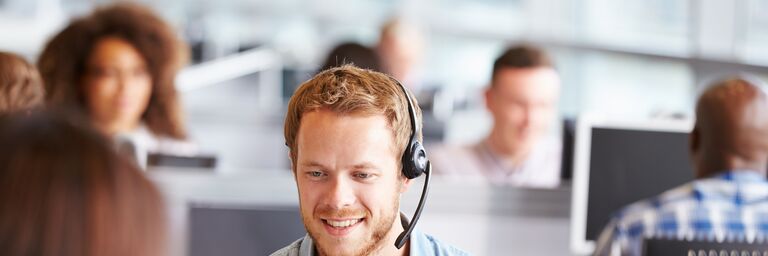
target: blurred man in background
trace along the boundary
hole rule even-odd
[[[768,94],[754,82],[739,78],[719,82],[701,94],[696,107],[696,123],[690,137],[691,159],[696,172],[696,180],[665,192],[657,196],[633,204],[616,213],[598,239],[595,255],[641,255],[643,238],[650,237],[673,239],[691,239],[709,241],[737,240],[750,242],[759,237],[768,237],[768,183],[765,177],[768,164]]]
[[[447,146],[435,148],[431,151],[436,173],[456,177],[479,176],[485,177],[487,181],[497,184],[509,184],[528,187],[550,188],[558,186],[560,174],[561,142],[552,132],[558,116],[557,110],[560,87],[560,78],[550,59],[542,50],[529,46],[522,45],[509,48],[494,62],[491,83],[485,92],[486,106],[494,121],[488,137],[473,145],[458,147]]]

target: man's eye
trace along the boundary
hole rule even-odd
[[[371,177],[372,175],[368,173],[359,173],[355,174],[355,177],[362,179],[366,179]]]
[[[322,172],[318,171],[312,171],[308,173],[310,174],[309,175],[313,177],[320,177],[324,174]]]

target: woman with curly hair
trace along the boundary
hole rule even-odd
[[[194,150],[190,143],[185,143],[186,133],[174,80],[178,71],[188,60],[188,48],[177,36],[170,26],[150,10],[139,5],[123,3],[100,8],[87,16],[74,20],[48,42],[38,61],[38,67],[43,78],[47,92],[46,99],[48,107],[56,109],[71,109],[87,114],[96,128],[105,134],[114,138],[128,139],[141,153],[152,152],[183,154]],[[147,156],[137,153],[137,157],[140,163]]]

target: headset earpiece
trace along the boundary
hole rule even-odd
[[[424,148],[420,142],[412,140],[403,155],[402,162],[403,166],[402,170],[405,177],[409,179],[413,179],[418,177],[423,174],[426,170],[427,164],[427,159],[426,152]]]

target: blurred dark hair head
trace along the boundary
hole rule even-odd
[[[380,58],[377,52],[373,49],[360,44],[352,42],[346,42],[338,45],[331,50],[319,71],[327,70],[335,67],[339,67],[348,64],[352,64],[357,67],[371,70],[379,72],[383,72]]]
[[[87,122],[58,114],[42,112],[6,115],[0,118],[0,203],[0,255],[17,256],[25,255],[48,256],[91,256],[102,255],[121,256],[138,255],[159,256],[165,254],[166,229],[164,206],[160,193],[134,165],[117,155],[108,140],[95,130],[87,126]]]
[[[45,92],[40,76],[36,68],[21,57],[15,54],[7,52],[0,52],[0,113],[5,113],[35,108],[42,105]]]
[[[494,61],[492,75],[492,79],[495,80],[500,70],[508,68],[516,68],[520,69],[544,67],[555,68],[549,56],[542,49],[528,45],[516,45],[518,46],[513,46],[507,49]]]
[[[121,3],[99,8],[89,15],[74,20],[47,43],[38,61],[38,67],[43,78],[48,93],[46,99],[49,106],[73,108],[83,112],[87,112],[81,84],[81,80],[86,72],[87,61],[96,44],[102,39],[109,37],[117,37],[131,44],[145,59],[152,81],[152,89],[149,105],[142,116],[142,120],[154,134],[179,139],[186,137],[180,105],[175,87],[175,77],[179,69],[187,62],[189,51],[187,45],[178,38],[173,28],[148,8],[136,4]]]

